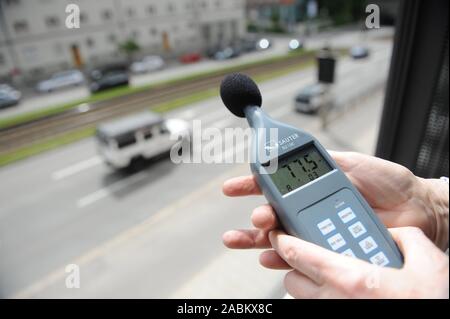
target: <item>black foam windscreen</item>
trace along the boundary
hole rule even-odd
[[[232,74],[225,77],[220,86],[220,94],[223,102],[228,109],[235,115],[239,117],[245,117],[244,110],[245,106],[256,106],[260,107],[262,103],[262,96],[256,83],[251,78],[246,75],[238,73]]]

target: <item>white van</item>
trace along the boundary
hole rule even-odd
[[[189,125],[186,121],[177,119],[170,119],[166,120],[158,114],[150,112],[144,112],[99,125],[97,129],[96,137],[98,142],[98,149],[105,162],[112,167],[117,169],[129,167],[141,162],[144,159],[150,159],[169,152],[171,148],[178,140],[173,140],[169,138],[174,133],[182,139],[190,138],[191,131]]]

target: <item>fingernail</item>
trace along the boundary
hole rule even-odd
[[[234,231],[232,230],[228,231],[226,231],[223,235],[222,237],[224,241],[227,240],[231,239],[231,238],[233,235]]]
[[[276,230],[271,230],[269,233],[269,239],[272,244],[273,244],[274,240],[275,241],[278,231]]]

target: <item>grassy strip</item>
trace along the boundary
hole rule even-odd
[[[82,129],[64,134],[50,139],[46,141],[40,142],[0,155],[0,167],[29,157],[83,139],[94,135],[95,131],[95,127],[90,127],[88,128]],[[208,90],[200,91],[187,96],[178,98],[158,105],[150,108],[153,111],[160,113],[164,113],[184,106],[203,101],[218,95],[218,89],[210,89]],[[304,69],[313,65],[314,61],[312,60],[307,62],[287,68],[279,69],[275,71],[266,73],[255,77],[255,81],[262,82]]]
[[[210,89],[194,93],[190,95],[182,97],[160,104],[155,107],[150,108],[153,112],[164,113],[172,110],[178,108],[191,104],[195,103],[200,102],[209,98],[215,97],[219,94],[217,89]]]
[[[85,138],[93,135],[95,131],[95,128],[87,128],[85,129],[79,130],[72,132],[66,133],[60,136],[52,138],[46,141],[40,142],[0,155],[0,167],[29,157],[73,142],[78,141]]]
[[[76,100],[68,103],[49,107],[34,111],[29,112],[15,116],[8,117],[0,120],[0,129],[5,128],[27,122],[41,118],[61,113],[84,103],[92,103],[111,99],[163,86],[168,86],[176,84],[180,82],[191,81],[210,76],[218,75],[218,74],[235,72],[243,68],[247,68],[259,65],[274,63],[288,59],[294,56],[299,56],[311,54],[314,51],[301,51],[297,52],[292,52],[288,54],[272,57],[252,62],[244,63],[234,66],[220,68],[216,70],[199,72],[173,79],[163,81],[148,85],[136,87],[130,87],[128,86],[111,89],[107,91],[94,94],[88,98]]]

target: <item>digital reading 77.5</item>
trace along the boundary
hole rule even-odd
[[[278,163],[278,170],[274,173],[270,175],[277,188],[283,195],[304,185],[331,171],[333,169],[318,151],[312,143],[311,145],[299,151],[280,159]]]

